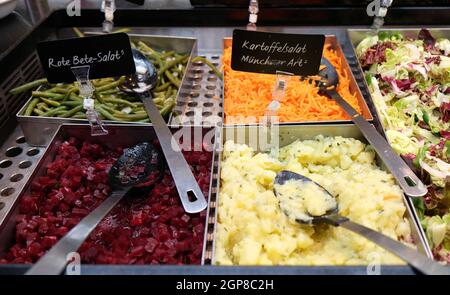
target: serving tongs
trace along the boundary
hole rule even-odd
[[[349,115],[351,119],[360,130],[364,136],[372,146],[383,161],[387,168],[397,181],[398,185],[401,187],[405,194],[411,197],[421,197],[427,194],[427,188],[395,151],[392,148],[385,138],[379,134],[373,125],[371,124],[362,116],[346,101],[339,94],[336,89],[339,82],[339,78],[335,68],[326,58],[322,58],[321,63],[321,69],[319,73],[320,80],[315,81],[319,88],[319,92],[328,96],[336,101],[345,112]]]

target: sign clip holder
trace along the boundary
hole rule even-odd
[[[266,122],[267,126],[272,126],[276,119],[279,109],[281,105],[280,102],[283,101],[288,84],[293,75],[293,73],[286,72],[282,71],[276,71],[277,79],[274,88],[272,92],[272,99],[271,103],[267,106],[265,115],[266,117]]]
[[[100,136],[107,135],[108,131],[103,127],[103,123],[100,119],[98,114],[94,107],[95,102],[92,98],[94,92],[94,88],[89,78],[90,66],[80,66],[78,67],[72,67],[71,69],[78,82],[80,86],[80,96],[84,97],[83,104],[84,108],[86,111],[86,116],[88,120],[91,127],[91,136]]]

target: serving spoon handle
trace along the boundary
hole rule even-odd
[[[380,246],[403,260],[424,274],[429,275],[450,275],[450,267],[446,267],[436,262],[415,250],[387,236],[362,225],[349,220],[348,218],[337,215],[332,215],[325,217],[329,223],[335,226],[340,226],[362,236]]]
[[[79,248],[88,237],[90,234],[103,219],[119,202],[125,196],[129,189],[115,191],[94,210],[85,217],[62,238],[40,259],[26,272],[26,275],[60,275],[64,270],[68,262],[67,259],[68,253],[77,252]]]
[[[207,206],[207,202],[192,172],[170,130],[166,124],[159,111],[151,98],[144,95],[140,95],[140,99],[141,99],[153,125],[153,127],[157,136],[173,179],[183,206],[186,212],[191,213],[197,213],[203,211]]]
[[[364,118],[346,101],[341,97],[334,87],[333,88],[324,90],[325,93],[338,103],[351,118],[351,119],[361,131],[364,136],[374,148],[390,172],[395,178],[405,194],[411,197],[423,197],[427,192],[427,188],[401,158],[398,154],[395,153],[385,138],[379,134],[373,125],[371,124]]]

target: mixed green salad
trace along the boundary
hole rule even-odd
[[[422,29],[416,38],[408,38],[398,33],[390,33],[382,32],[376,35],[366,37],[356,48],[356,53],[365,73],[366,79],[388,139],[393,147],[415,171],[428,187],[428,193],[425,198],[416,200],[416,207],[435,256],[439,260],[450,263],[450,124],[450,39],[434,39],[429,31]]]

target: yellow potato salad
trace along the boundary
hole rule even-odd
[[[406,209],[402,199],[402,193],[391,175],[376,166],[374,153],[370,147],[355,139],[318,136],[312,140],[297,141],[280,149],[277,160],[265,153],[257,153],[249,147],[228,141],[224,146],[219,199],[218,221],[215,246],[215,264],[222,265],[366,265],[370,263],[393,264],[404,264],[401,260],[367,240],[345,229],[323,225],[316,227],[301,225],[289,218],[280,210],[279,201],[273,193],[273,181],[278,171],[289,170],[307,176],[321,185],[337,198],[340,213],[354,221],[381,232],[395,239],[406,241],[411,241],[410,226],[404,215]]]

